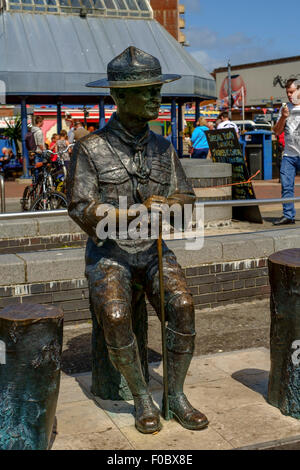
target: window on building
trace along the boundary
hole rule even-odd
[[[78,13],[83,6],[88,9],[88,14],[97,15],[101,15],[115,17],[153,18],[153,12],[149,0],[6,0],[6,9],[13,11],[15,10],[27,12],[26,11],[41,13],[41,12],[50,13]]]

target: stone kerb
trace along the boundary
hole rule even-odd
[[[76,246],[81,246],[85,243],[87,236],[71,218],[67,216],[57,216],[59,217],[35,218],[23,218],[15,220],[0,220],[0,231],[1,235],[0,244],[0,254],[18,253],[35,251]]]

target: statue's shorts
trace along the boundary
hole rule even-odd
[[[88,279],[91,298],[98,320],[103,326],[106,341],[108,345],[117,348],[125,347],[132,343],[134,337],[132,329],[131,313],[132,291],[134,283],[142,286],[152,306],[160,318],[160,295],[157,244],[156,240],[148,249],[130,253],[120,248],[115,240],[107,240],[101,247],[97,247],[90,239],[87,244],[86,255],[86,275]],[[169,328],[176,332],[186,335],[193,335],[195,331],[195,318],[193,301],[188,289],[184,273],[177,261],[175,256],[163,241],[163,270],[165,301],[165,313]]]

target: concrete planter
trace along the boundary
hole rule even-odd
[[[232,183],[232,168],[231,164],[223,163],[215,163],[210,160],[192,159],[182,159],[181,162],[188,178],[191,182],[197,197],[197,201],[224,200],[231,200],[232,196],[232,186],[224,186]],[[204,215],[204,221],[205,225],[219,225],[231,223],[232,215],[232,207],[215,207],[213,208],[205,208]]]

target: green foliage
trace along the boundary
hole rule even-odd
[[[184,135],[190,137],[191,137],[194,129],[193,122],[189,121],[186,124],[186,126],[184,130]]]
[[[21,116],[19,115],[15,118],[14,123],[12,123],[7,120],[6,119],[7,128],[2,131],[2,135],[3,135],[9,140],[11,147],[13,143],[14,142],[16,149],[17,154],[19,154],[19,147],[18,142],[21,141],[21,133],[22,123]]]

